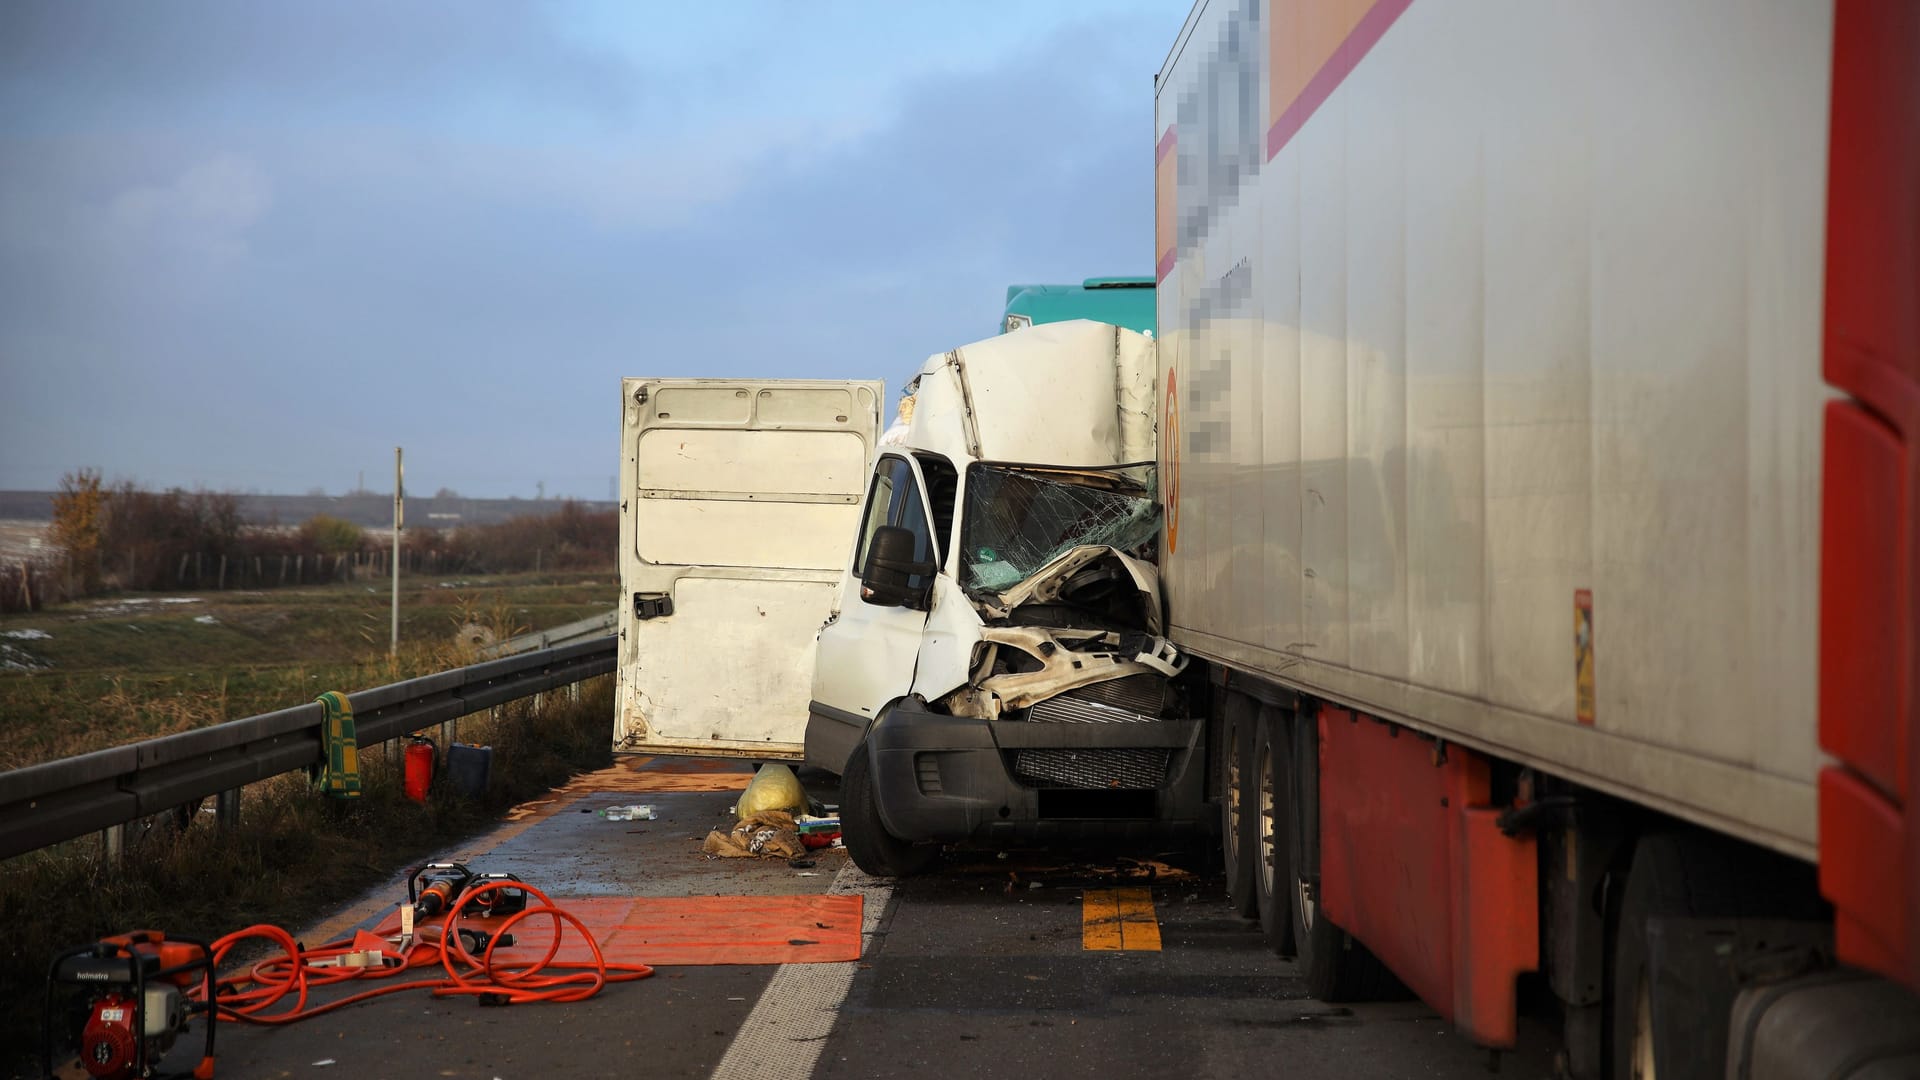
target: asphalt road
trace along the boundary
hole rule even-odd
[[[699,850],[706,831],[727,822],[744,767],[720,762],[692,772],[686,763],[639,759],[584,780],[450,855],[483,870],[515,872],[556,896],[763,896],[834,891],[865,896],[865,944],[858,963],[657,967],[653,978],[609,987],[588,1002],[486,1008],[421,992],[391,996],[281,1028],[221,1026],[219,1077],[469,1077],[520,1080],[530,1077],[1093,1077],[1486,1078],[1495,1063],[1417,1001],[1333,1007],[1310,999],[1293,964],[1262,951],[1256,927],[1232,915],[1218,881],[1162,853],[1054,853],[953,857],[928,876],[894,884],[864,877],[837,851],[820,854],[813,868],[795,869],[782,860],[708,860]],[[1554,1044],[1543,1023],[1523,1020],[1521,1047],[1496,1061],[1502,1077],[1549,1077]],[[397,880],[302,937],[314,943],[378,921],[403,896]],[[661,816],[655,821],[608,822],[589,811],[629,801],[654,804]]]

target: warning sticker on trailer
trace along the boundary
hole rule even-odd
[[[1595,718],[1595,670],[1593,628],[1593,603],[1591,589],[1578,589],[1574,595],[1574,641],[1576,684],[1576,716],[1579,723],[1592,726]]]

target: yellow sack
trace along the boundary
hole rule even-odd
[[[804,813],[807,807],[806,795],[794,772],[787,765],[775,763],[762,766],[742,793],[736,808],[736,817],[743,820],[756,814],[769,811],[781,811],[795,815]]]

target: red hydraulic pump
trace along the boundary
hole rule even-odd
[[[49,1068],[53,1065],[55,1017],[70,1016],[80,1061],[87,1073],[102,1080],[124,1080],[162,1076],[156,1070],[195,1012],[205,1012],[205,1037],[202,1057],[190,1073],[174,1074],[208,1080],[213,1076],[216,1014],[203,1003],[213,998],[214,976],[210,945],[184,937],[168,939],[160,931],[140,930],[107,938],[56,956],[49,970],[43,1046]],[[63,994],[82,1008],[62,1013],[55,1004]],[[200,1002],[191,1001],[187,992],[200,983]]]

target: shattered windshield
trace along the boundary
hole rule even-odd
[[[1158,536],[1159,512],[1151,488],[1153,466],[1146,465],[1096,472],[1073,472],[975,464],[969,471],[963,521],[961,583],[970,592],[999,592],[1017,584],[1066,551],[1082,545],[1107,545],[1129,554],[1149,554]]]

